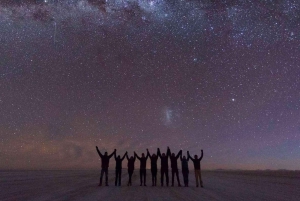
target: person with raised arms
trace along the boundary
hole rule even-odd
[[[142,186],[143,182],[145,187],[146,185],[146,164],[148,157],[149,156],[145,157],[145,155],[143,152],[141,157],[139,157],[134,151],[135,156],[140,160],[140,186]]]
[[[129,159],[128,154],[126,155],[128,162],[128,168],[129,180],[127,185],[130,186],[132,186],[132,177],[134,170],[134,162],[135,164],[136,157],[135,155],[130,157]]]
[[[183,158],[181,153],[180,158],[182,166],[182,171],[184,183],[185,187],[188,187],[189,179],[188,180],[189,173],[189,169],[188,164],[189,158],[186,158],[184,155]]]
[[[115,154],[116,150],[115,148],[114,151],[112,154],[108,155],[108,154],[106,151],[103,156],[96,145],[96,149],[101,159],[101,164],[102,162],[101,168],[102,168],[101,170],[100,181],[98,186],[102,186],[102,180],[104,172],[105,174],[105,178],[106,176],[105,181],[107,187],[108,185],[108,173],[109,161],[111,157]]]
[[[179,188],[181,186],[178,174],[177,158],[178,160],[179,156],[183,155],[182,154],[182,151],[181,149],[175,157],[175,153],[172,153],[170,157],[171,161],[172,177],[172,186],[174,186],[174,174],[176,174],[178,184]]]
[[[121,186],[121,182],[122,168],[122,162],[124,159],[126,155],[127,157],[127,151],[121,159],[119,154],[117,158],[116,155],[116,151],[114,155],[116,162],[116,166],[115,181],[115,185],[116,187],[118,182],[118,186]]]
[[[197,155],[194,155],[194,159],[190,156],[189,152],[187,152],[188,156],[188,158],[192,160],[194,164],[195,173],[196,181],[196,187],[200,186],[199,185],[199,183],[198,179],[200,180],[200,184],[203,189],[203,182],[201,176],[201,170],[200,161],[202,160],[203,156],[203,150],[201,150],[201,156],[199,159]]]
[[[149,157],[151,161],[151,166],[152,182],[152,186],[156,186],[157,176],[157,163],[158,157],[157,155],[153,153],[152,156],[150,154],[148,148],[147,150],[147,157]]]
[[[164,174],[166,178],[166,185],[169,186],[168,168],[168,158],[170,155],[170,151],[168,147],[167,152],[167,154],[163,153],[161,154],[160,150],[158,147],[158,151],[157,153],[161,160],[161,186],[165,185],[164,184]]]

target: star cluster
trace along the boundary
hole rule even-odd
[[[0,2],[0,119],[1,169],[70,169],[97,168],[100,162],[94,147],[111,152],[115,147],[121,155],[126,151],[132,154],[134,150],[141,154],[147,148],[152,152],[170,146],[172,151],[188,150],[193,154],[200,154],[200,150],[204,149],[203,169],[225,168],[236,169],[299,169],[300,142],[300,5],[298,1],[287,0],[283,1],[203,0],[52,0],[36,0],[18,1],[5,0]]]

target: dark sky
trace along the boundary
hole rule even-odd
[[[204,150],[202,169],[228,168],[235,169],[300,169],[300,5],[299,1],[281,0],[248,1],[244,0],[227,1],[223,0],[116,0],[63,0],[34,1],[9,0],[0,2],[0,169],[71,169],[100,168],[100,162],[95,148],[96,144],[102,151],[112,152],[115,147],[122,156],[126,150],[131,156],[134,150],[140,155],[148,147],[151,153],[159,147],[164,151],[168,145],[174,153],[182,149],[185,155],[188,149],[192,154],[200,154]]]

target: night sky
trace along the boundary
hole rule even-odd
[[[203,169],[300,169],[300,2],[289,0],[266,0],[262,1],[242,0],[66,0],[47,0],[43,1],[27,0],[1,0],[0,9],[0,169],[100,169],[101,163],[95,148],[111,153],[115,147],[118,154],[136,151],[139,155],[148,148],[152,154],[159,146],[164,153],[168,145],[176,154],[181,148],[185,156],[187,150],[198,155],[204,150],[204,157],[201,163]],[[109,167],[115,167],[112,159]],[[127,168],[127,159],[122,165]]]

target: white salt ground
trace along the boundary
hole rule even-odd
[[[28,200],[32,201],[61,200],[93,200],[106,201],[111,200],[120,201],[124,201],[128,200],[133,201],[154,200],[158,201],[167,200],[180,201],[184,200],[191,201],[211,200],[246,201],[260,200],[273,201],[281,200],[296,201],[300,201],[300,177],[299,172],[289,173],[276,172],[240,171],[221,172],[213,171],[203,171],[202,175],[204,184],[204,188],[196,188],[193,171],[189,171],[190,187],[178,187],[175,179],[175,187],[160,187],[160,173],[158,173],[157,187],[151,187],[151,174],[149,170],[147,173],[147,187],[139,187],[139,169],[135,170],[133,178],[133,186],[129,187],[127,185],[128,178],[127,169],[123,169],[122,182],[122,187],[114,187],[114,170],[109,170],[109,187],[98,187],[99,177],[100,171],[0,171],[0,201]],[[180,175],[181,185],[183,185],[183,180],[181,172]]]

